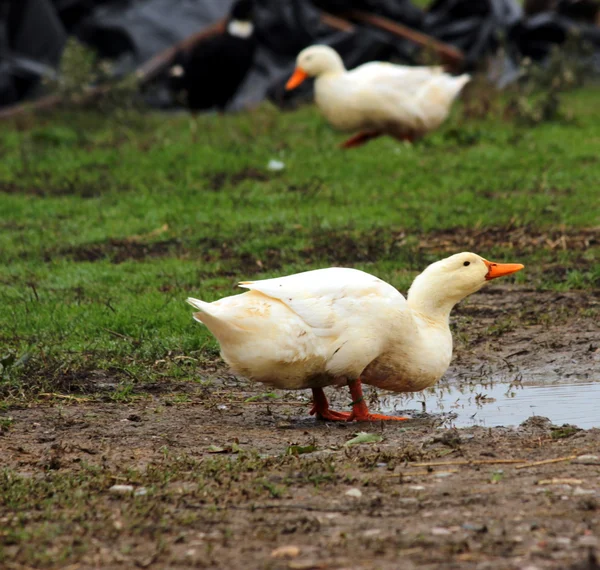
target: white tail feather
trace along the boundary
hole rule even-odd
[[[187,298],[186,301],[200,312],[193,314],[194,320],[203,324],[215,335],[219,341],[239,334],[240,328],[233,323],[216,315],[212,303],[208,303],[198,299],[192,298]]]

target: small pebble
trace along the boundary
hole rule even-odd
[[[434,474],[434,477],[440,479],[448,477],[452,475],[454,473],[448,472],[439,472]]]
[[[293,561],[289,562],[288,567],[291,570],[317,570],[324,567],[322,563],[317,561],[309,560],[302,561]]]
[[[411,490],[416,491],[420,491],[425,490],[425,487],[421,485],[410,485],[408,488]]]
[[[600,456],[591,454],[582,455],[577,457],[571,462],[587,465],[600,465]]]
[[[435,536],[444,536],[449,535],[452,533],[449,529],[441,527],[433,527],[431,530],[431,534]]]
[[[140,487],[134,491],[134,496],[142,496],[147,495],[148,492],[146,488],[144,487]]]
[[[574,496],[595,495],[596,491],[592,489],[582,489],[584,488],[578,486],[574,489],[573,494]]]
[[[379,535],[382,532],[381,529],[369,529],[363,532],[363,536],[367,538]]]
[[[267,169],[271,171],[280,171],[284,169],[285,167],[285,163],[281,161],[272,159],[268,162],[267,167]]]
[[[353,488],[346,491],[345,495],[348,496],[356,498],[358,498],[362,497],[362,493],[359,489],[355,488]]]
[[[587,535],[579,538],[577,542],[579,546],[588,547],[599,547],[600,545],[600,540],[596,537],[592,535]]]
[[[135,488],[131,485],[117,484],[109,488],[109,492],[114,493],[112,494],[122,495],[129,494],[133,493],[134,489]]]
[[[282,546],[275,549],[271,552],[271,557],[279,559],[284,558],[288,559],[297,557],[300,553],[300,547],[293,545],[285,545],[287,546]]]
[[[481,524],[475,523],[465,522],[462,526],[463,529],[481,533],[488,531],[486,526]]]
[[[416,498],[406,497],[408,498],[399,498],[398,501],[400,504],[408,506],[411,505],[418,505],[420,501]]]

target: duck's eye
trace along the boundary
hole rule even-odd
[[[470,262],[468,261],[466,261],[462,264],[465,266],[469,266],[470,264]]]

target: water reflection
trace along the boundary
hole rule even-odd
[[[600,427],[600,383],[593,382],[570,384],[536,385],[523,385],[520,381],[509,383],[494,383],[490,384],[472,383],[458,385],[454,383],[444,382],[422,392],[413,394],[388,395],[380,399],[380,407],[384,413],[395,413],[394,410],[413,410],[417,413],[423,411],[433,415],[441,414],[445,424],[460,427],[479,425],[488,427],[517,425],[533,415],[547,417],[555,424],[570,423],[582,428]]]

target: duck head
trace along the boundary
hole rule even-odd
[[[253,19],[254,15],[254,0],[238,0],[234,5],[231,11],[227,27],[227,33],[234,37],[242,39],[248,39],[253,35],[254,31]]]
[[[301,51],[297,57],[295,71],[286,84],[286,90],[291,90],[299,86],[305,80],[310,77],[317,77],[329,73],[339,73],[345,70],[344,64],[338,53],[330,47],[325,45],[314,45]]]
[[[408,303],[414,309],[433,319],[447,320],[454,305],[469,295],[479,290],[490,280],[517,272],[524,268],[523,264],[491,262],[476,254],[468,252],[463,252],[436,262],[427,267],[420,275],[416,277],[408,293]]]

